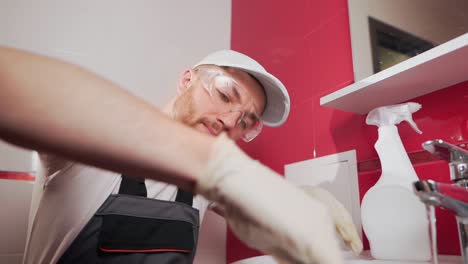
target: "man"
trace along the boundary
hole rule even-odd
[[[69,158],[127,174],[105,171],[75,163],[68,163],[47,177],[44,183],[44,192],[33,224],[24,263],[191,263],[195,252],[199,222],[208,205],[208,201],[183,190],[194,191],[213,201],[217,210],[225,215],[229,224],[238,237],[251,246],[282,259],[295,263],[341,263],[341,258],[334,240],[328,214],[320,204],[284,181],[273,172],[248,158],[228,138],[250,141],[260,132],[263,124],[277,126],[285,122],[289,112],[289,99],[285,87],[253,59],[233,51],[222,51],[211,54],[190,70],[185,71],[178,85],[179,93],[163,110],[171,118],[217,138],[203,136],[162,117],[150,106],[118,89],[114,85],[78,68],[53,60],[9,49],[0,49],[0,91],[3,98],[10,98],[0,109],[0,136],[16,144],[62,155]],[[44,93],[40,98],[30,99],[37,87]]]

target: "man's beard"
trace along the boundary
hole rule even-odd
[[[208,122],[207,118],[197,117],[196,114],[197,113],[196,108],[194,104],[192,94],[188,92],[186,92],[176,99],[174,103],[172,117],[175,120],[191,127],[195,127],[198,123]]]
[[[192,97],[190,93],[186,92],[179,96],[174,103],[172,111],[172,119],[190,126],[194,124],[193,116],[195,112],[193,101]]]
[[[173,120],[175,120],[193,128],[195,128],[199,125],[203,125],[218,133],[223,129],[218,122],[207,117],[196,116],[197,110],[196,112],[196,107],[193,101],[192,94],[190,93],[184,93],[179,97],[175,100],[173,107],[172,116]]]

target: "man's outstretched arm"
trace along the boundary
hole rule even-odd
[[[173,121],[149,104],[121,89],[111,82],[77,66],[46,57],[0,46],[0,138],[20,146],[41,151],[57,153],[65,157],[108,169],[140,176],[144,176],[155,179],[155,175],[161,175],[157,179],[178,185],[192,191],[196,176],[206,162],[213,139],[182,124]]]

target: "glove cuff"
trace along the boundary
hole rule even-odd
[[[245,162],[249,162],[248,156],[240,150],[240,149],[225,133],[221,133],[217,138],[211,149],[207,165],[201,174],[196,184],[195,189],[196,192],[201,194],[211,200],[218,200],[215,198],[219,197],[219,189],[220,183],[224,178],[234,174],[239,177],[238,173],[236,173],[243,163],[245,167]]]

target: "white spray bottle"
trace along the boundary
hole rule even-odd
[[[422,108],[419,103],[409,103],[381,107],[371,110],[366,119],[366,124],[378,126],[379,137],[375,145],[376,150],[380,159],[382,170],[382,175],[378,181],[364,196],[361,207],[362,225],[370,244],[371,253],[374,258],[385,260],[427,261],[431,260],[431,254],[429,228],[429,224],[424,204],[417,198],[412,189],[412,182],[419,180],[405,150],[399,135],[396,125],[403,121],[407,121],[416,132],[422,133],[412,119],[412,114]]]

